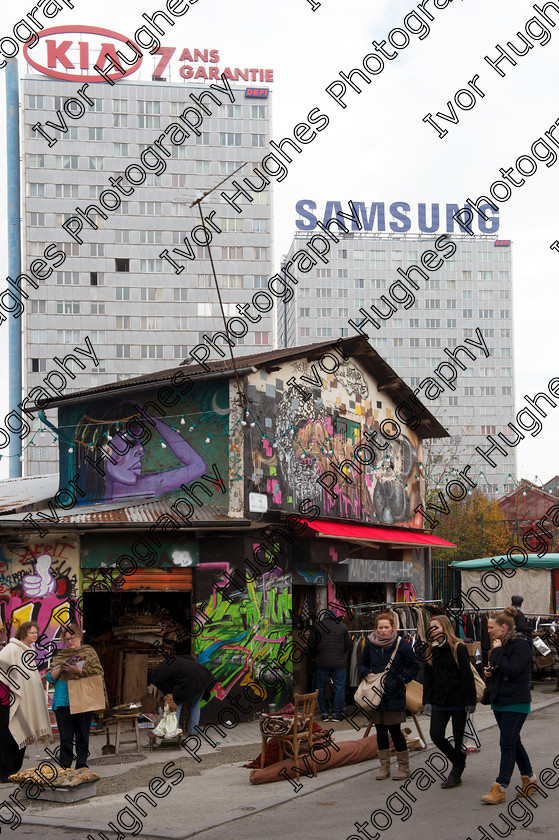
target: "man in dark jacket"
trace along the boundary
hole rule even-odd
[[[312,632],[309,642],[309,650],[316,658],[316,679],[318,691],[318,700],[322,721],[329,720],[329,710],[325,695],[325,681],[330,676],[334,684],[333,712],[330,718],[334,721],[339,721],[343,719],[343,711],[345,703],[345,690],[347,661],[350,648],[350,641],[348,631],[341,618],[337,618],[333,610],[324,611],[324,618],[310,628]]]
[[[200,718],[200,705],[204,696],[214,684],[216,680],[209,670],[195,661],[194,657],[187,655],[177,655],[160,663],[151,674],[151,682],[164,694],[172,693],[174,701],[177,705],[177,727],[179,722],[182,705],[186,702],[190,708],[189,735],[196,734]]]
[[[514,622],[516,631],[521,634],[531,643],[532,635],[530,628],[528,627],[525,615],[520,608],[524,600],[522,596],[518,595],[513,595],[511,598],[511,604],[516,609],[516,613],[514,617]]]

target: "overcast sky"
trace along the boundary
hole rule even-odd
[[[533,3],[515,0],[452,0],[445,10],[434,9],[434,0],[425,4],[435,18],[425,39],[411,35],[409,43],[361,93],[347,92],[347,108],[342,110],[324,90],[340,71],[360,67],[363,56],[372,50],[371,40],[381,41],[416,7],[411,0],[324,0],[316,12],[306,0],[284,0],[280,3],[251,0],[200,0],[161,38],[164,46],[220,50],[219,66],[274,68],[273,138],[277,141],[292,134],[293,127],[315,106],[330,117],[330,124],[289,167],[289,176],[274,188],[275,264],[288,249],[294,229],[296,201],[310,197],[321,207],[327,199],[364,201],[392,201],[459,203],[486,193],[502,167],[509,168],[559,117],[557,95],[559,27],[550,28],[551,38],[545,46],[539,45],[540,31],[531,24],[534,47],[513,66],[503,61],[506,77],[502,78],[484,61],[484,55],[497,56],[495,44],[524,46],[517,36],[533,14]],[[534,395],[559,373],[555,352],[558,295],[556,289],[559,253],[548,248],[559,237],[558,196],[559,162],[549,168],[540,162],[537,170],[500,210],[500,237],[513,240],[515,355],[517,411],[524,405],[524,394]],[[83,0],[74,0],[75,11],[62,11],[50,25],[75,24],[104,26],[130,36],[142,24],[141,13],[164,9],[164,2],[96,0],[94,7]],[[546,480],[559,472],[554,446],[559,432],[559,406],[549,414],[539,435],[518,446],[518,477]],[[422,119],[426,113],[447,110],[447,102],[477,74],[484,94],[470,111],[459,111],[459,125],[445,124],[449,132],[443,140]],[[0,33],[5,36],[33,3],[2,4]],[[0,185],[1,289],[6,287],[7,262],[5,244],[5,171]],[[0,135],[4,160],[4,71],[0,71]],[[0,326],[1,359],[7,359],[7,324]],[[2,382],[1,418],[7,411],[7,377]],[[150,55],[144,61],[143,77],[149,79],[154,60]],[[5,457],[0,464],[0,475],[7,475]],[[27,70],[22,60],[20,74]]]

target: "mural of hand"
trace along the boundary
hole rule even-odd
[[[26,575],[22,578],[23,590],[27,596],[37,598],[52,594],[56,587],[56,580],[51,576],[50,570],[52,563],[52,557],[48,554],[42,554],[37,557],[35,568],[35,574]]]

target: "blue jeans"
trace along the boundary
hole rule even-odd
[[[328,715],[329,711],[325,697],[324,686],[327,676],[331,676],[333,681],[334,689],[333,708],[332,713],[335,715],[342,715],[345,703],[345,692],[346,672],[346,668],[325,668],[317,667],[316,674],[316,682],[318,690],[318,701],[321,715]]]
[[[499,774],[496,781],[505,787],[509,784],[516,763],[522,775],[532,776],[533,772],[530,760],[520,738],[520,732],[527,717],[526,713],[508,712],[493,711],[500,731],[500,744],[501,756]]]
[[[189,735],[197,734],[200,718],[200,707],[203,694],[201,694],[192,701],[190,708]],[[177,705],[176,715],[177,717],[177,727],[180,727],[180,716],[183,704],[181,703]]]

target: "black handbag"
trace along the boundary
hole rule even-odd
[[[490,687],[491,686],[487,685],[486,686],[481,699],[480,702],[483,705],[490,705],[491,701],[490,700]]]

